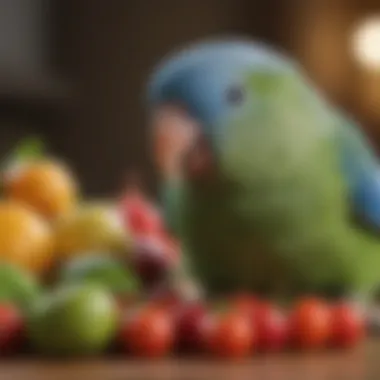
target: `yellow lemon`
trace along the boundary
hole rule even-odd
[[[57,252],[64,257],[70,257],[80,255],[87,252],[102,251],[109,253],[114,253],[127,252],[130,247],[130,237],[122,223],[121,219],[116,210],[113,206],[105,203],[94,202],[81,205],[73,212],[60,219],[56,225],[56,234]]]

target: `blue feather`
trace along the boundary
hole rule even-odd
[[[380,169],[375,154],[372,149],[371,144],[365,138],[358,127],[351,121],[344,120],[339,131],[339,139],[341,150],[340,149],[343,167],[343,171],[349,191],[353,208],[356,214],[364,218],[366,222],[376,229],[380,229]]]

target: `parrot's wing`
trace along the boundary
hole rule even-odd
[[[349,192],[350,199],[354,213],[364,223],[376,231],[380,231],[380,167],[375,153],[369,141],[368,142],[360,129],[352,120],[346,119],[341,119],[338,130],[338,142],[342,161],[343,173]]]

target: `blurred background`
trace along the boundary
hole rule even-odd
[[[143,92],[146,79],[151,69],[164,54],[195,39],[223,34],[239,34],[263,40],[281,47],[300,61],[314,80],[332,101],[355,116],[362,122],[363,128],[373,140],[376,147],[380,147],[380,17],[380,3],[376,0],[180,0],[52,0],[0,0],[0,153],[4,153],[23,137],[30,135],[41,135],[56,154],[68,160],[80,178],[88,195],[105,196],[117,191],[129,170],[136,169],[144,173],[150,187],[155,188],[154,172],[148,150],[144,115]]]

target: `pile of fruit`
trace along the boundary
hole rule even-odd
[[[347,304],[330,305],[318,299],[301,300],[286,313],[273,305],[249,295],[241,295],[212,302],[204,300],[189,301],[184,298],[174,273],[180,256],[179,244],[166,230],[157,207],[137,189],[128,189],[120,199],[109,201],[85,200],[81,197],[79,185],[68,167],[56,160],[45,155],[18,155],[2,173],[3,196],[0,202],[0,355],[29,351],[46,355],[80,356],[116,351],[142,357],[159,357],[175,353],[205,353],[219,357],[230,358],[246,357],[255,352],[271,352],[289,349],[319,349],[329,347],[352,347],[364,338],[364,325],[359,315]]]

